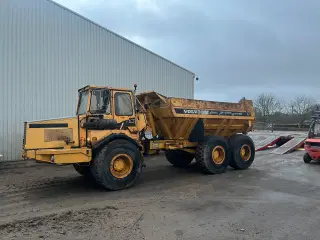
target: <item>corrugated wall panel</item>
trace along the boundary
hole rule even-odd
[[[132,88],[133,83],[138,83],[138,91],[155,90],[165,95],[190,98],[194,96],[193,74],[186,70],[146,50],[62,7],[48,0],[0,0],[0,79],[1,83],[0,94],[0,153],[4,154],[6,160],[13,160],[20,159],[23,127],[23,122],[29,120],[67,116],[74,115],[77,98],[77,89],[88,84],[105,85]]]

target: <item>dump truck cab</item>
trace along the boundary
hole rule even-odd
[[[78,90],[79,95],[78,100],[76,116],[93,116],[91,117],[99,116],[99,117],[103,116],[104,119],[117,119],[120,121],[129,119],[133,119],[135,117],[134,104],[133,102],[134,96],[132,91],[128,89],[115,89],[107,87],[87,86]]]
[[[127,188],[134,185],[139,179],[144,163],[145,156],[163,151],[168,162],[176,167],[185,168],[195,159],[203,173],[216,174],[225,172],[228,166],[238,169],[247,169],[253,163],[255,156],[255,147],[251,138],[246,135],[252,128],[255,118],[252,100],[242,99],[236,103],[208,101],[170,97],[164,96],[154,91],[144,92],[136,95],[136,84],[134,90],[117,88],[88,85],[78,90],[78,100],[75,116],[62,118],[26,122],[23,141],[23,158],[56,164],[72,164],[76,171],[107,189],[116,190]],[[146,131],[151,131],[151,137],[146,137]]]
[[[99,143],[107,137],[112,138],[124,138],[132,140],[135,140],[134,144],[140,144],[137,142],[139,132],[146,127],[146,122],[145,122],[141,112],[142,106],[138,104],[135,98],[134,91],[127,89],[105,87],[87,86],[78,90],[79,94],[79,98],[77,108],[77,115],[79,119],[79,127],[85,131],[80,135],[82,147],[94,148]]]
[[[137,140],[139,131],[146,127],[145,118],[141,117],[139,112],[142,108],[141,104],[138,108],[135,99],[134,92],[129,89],[125,89],[93,86],[89,85],[78,90],[78,100],[75,117],[71,117],[25,122],[25,131],[23,143],[24,154],[24,158],[36,159],[40,161],[62,164],[66,164],[84,162],[90,162],[92,155],[92,150],[117,138],[126,139],[132,142],[140,149],[142,148]],[[67,153],[73,154],[71,158]],[[83,157],[76,156],[80,153],[85,153],[79,155]]]
[[[314,119],[310,125],[310,127],[308,133],[308,138],[311,139],[319,139],[320,142],[320,118],[318,119]]]

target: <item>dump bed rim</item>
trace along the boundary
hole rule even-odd
[[[156,91],[152,90],[150,91],[146,91],[136,94],[136,96],[140,96],[147,95],[153,93],[154,93],[164,98],[169,101],[177,99],[178,100],[187,100],[201,102],[219,103],[222,104],[239,104],[241,102],[241,98],[238,102],[235,102],[220,101],[208,100],[194,99],[190,98],[174,97],[169,97],[159,93]],[[249,99],[243,99],[246,101],[253,102],[253,100]]]
[[[176,97],[167,97],[154,91],[146,91],[136,95],[139,98],[150,95],[155,95],[159,97],[159,99],[164,101],[167,106],[170,110],[174,117],[194,118],[197,117],[203,119],[207,118],[210,119],[216,118],[217,119],[223,119],[225,118],[230,119],[249,120],[255,121],[255,115],[253,107],[253,100],[248,100],[244,98],[240,99],[239,102],[227,102],[206,100],[202,100],[186,98]],[[198,107],[190,106],[180,106],[175,104],[174,101],[189,101],[195,103],[200,103],[208,105],[232,105],[236,107],[230,110],[231,109],[211,108],[203,108],[199,109]],[[250,106],[242,108],[237,111],[236,106],[240,106],[242,101]],[[161,107],[155,107],[158,108],[163,108]]]

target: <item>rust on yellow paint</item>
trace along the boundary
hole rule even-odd
[[[73,137],[73,129],[71,128],[67,128],[69,129],[44,129],[44,140],[45,142],[60,141],[70,141],[72,142],[74,138]]]
[[[39,149],[62,148],[66,146],[66,142],[70,141],[70,146],[79,146],[78,123],[77,117],[72,118],[64,118],[40,121],[28,122],[25,127],[26,137],[25,135],[26,145],[23,147],[26,149]],[[62,125],[65,124],[66,127],[47,128],[43,128],[40,126],[50,126],[56,124]],[[79,132],[85,132],[83,130]]]

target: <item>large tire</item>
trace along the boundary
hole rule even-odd
[[[246,135],[242,134],[237,134],[232,136],[229,140],[229,142],[231,153],[230,166],[238,170],[243,170],[249,168],[252,164],[255,158],[255,147],[254,143],[250,137]]]
[[[165,152],[166,159],[174,166],[176,167],[183,168],[187,167],[192,161],[194,158],[194,154],[181,150],[169,150]]]
[[[303,159],[305,163],[310,163],[312,161],[312,157],[306,152],[303,157]]]
[[[73,164],[74,169],[81,175],[85,177],[86,178],[91,179],[92,177],[91,168],[90,170],[90,165],[87,164],[89,163],[84,164],[78,163],[80,164],[77,163]]]
[[[120,140],[115,140],[105,146],[96,153],[94,158],[92,162],[91,171],[94,177],[96,182],[103,187],[109,190],[120,190],[132,187],[139,179],[142,171],[143,162],[143,158],[138,148],[132,143],[126,140],[118,139]],[[120,172],[122,166],[123,172]]]
[[[227,142],[224,138],[217,136],[211,136],[213,137],[208,137],[202,142],[200,142],[196,150],[195,158],[197,163],[201,169],[204,173],[213,174],[217,174],[225,172],[229,164],[230,158],[230,154],[229,147]]]

